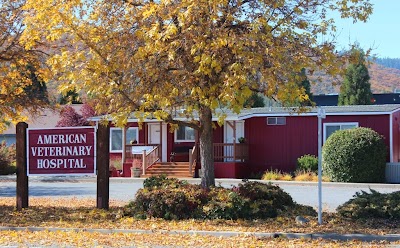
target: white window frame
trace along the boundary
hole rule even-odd
[[[326,128],[329,126],[340,126],[340,129],[338,130],[343,130],[342,127],[342,126],[347,125],[347,126],[350,125],[354,125],[356,129],[358,126],[359,128],[359,123],[357,122],[332,122],[330,123],[324,123],[323,126],[323,141],[325,142],[327,138],[326,135],[327,135]]]
[[[109,148],[111,153],[121,153],[124,151],[122,150],[113,150],[112,147],[112,141],[113,143],[112,136],[113,138],[112,133],[115,130],[121,130],[119,131],[123,132],[122,128],[112,127],[110,129],[110,144]],[[136,135],[138,141],[139,139],[139,134],[138,127],[130,127],[126,130],[128,131],[129,130],[136,130]],[[126,140],[127,143],[130,141]],[[123,147],[122,144],[121,142],[121,147]]]
[[[174,133],[174,142],[195,142],[195,139],[190,140],[186,139],[184,140],[178,139],[177,135],[177,131],[179,130],[175,130]],[[190,128],[192,127],[184,126],[179,126],[178,128],[182,127],[186,128]],[[194,132],[196,131],[192,128],[194,131]]]
[[[286,117],[285,117],[279,116],[281,117],[267,117],[267,125],[276,125],[281,126],[286,125]],[[278,119],[283,119],[284,121],[284,123],[278,123]],[[269,123],[269,120],[271,120],[273,119],[276,121],[273,123]]]

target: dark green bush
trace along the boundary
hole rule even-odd
[[[231,189],[219,187],[215,187],[208,190],[202,189],[200,185],[194,185],[174,179],[168,179],[163,176],[161,177],[151,177],[146,181],[145,188],[138,191],[134,201],[130,202],[125,208],[125,215],[133,216],[139,218],[147,218],[152,217],[168,219],[183,219],[190,218],[213,219],[262,219],[274,217],[282,213],[289,212],[298,207],[303,212],[310,212],[310,210],[295,204],[290,196],[277,186],[256,182],[250,182],[246,181]]]
[[[132,216],[139,218],[147,218],[151,217],[169,219],[178,219],[197,218],[202,215],[199,211],[199,207],[209,200],[207,192],[198,185],[192,185],[184,183],[180,184],[170,184],[166,183],[159,186],[148,187],[141,189],[136,193],[135,200],[130,202],[124,209],[125,215]],[[148,182],[152,182],[157,181],[156,177],[152,177]],[[169,179],[163,182],[174,182],[180,180],[169,180]]]
[[[337,208],[337,212],[342,216],[347,218],[358,219],[377,218],[394,219],[400,219],[400,191],[384,194],[378,192],[374,190],[370,189],[371,194],[364,191],[356,193],[353,198]]]
[[[353,129],[343,130],[337,131],[328,138],[323,148],[323,167],[324,173],[331,181],[344,182],[383,182],[385,178],[385,172],[387,149],[382,136],[368,128],[355,128]]]
[[[314,155],[306,154],[297,159],[297,169],[299,170],[313,172],[317,172],[318,170],[318,158]]]
[[[7,146],[5,142],[6,141],[4,141],[0,143],[0,175],[4,175],[13,174],[16,172],[16,150],[15,145]]]
[[[229,189],[220,187],[214,188],[209,191],[210,199],[202,208],[202,216],[207,219],[233,219],[233,220],[241,218],[242,219],[248,219],[250,216],[250,208],[249,199],[242,197],[237,193]]]
[[[233,189],[239,193],[242,196],[249,199],[251,203],[251,209],[250,218],[265,218],[276,217],[279,210],[283,210],[287,206],[292,206],[295,204],[292,199],[290,195],[283,191],[279,186],[273,185],[270,183],[267,184],[259,182],[253,181],[251,182],[249,181],[239,185]]]

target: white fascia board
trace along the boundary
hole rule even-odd
[[[289,116],[297,117],[306,116],[317,116],[318,114],[313,112],[314,113],[273,113],[267,114],[269,113],[251,114],[242,116],[237,119],[241,120],[248,119],[254,117],[264,117]],[[340,112],[331,113],[327,112],[326,115],[329,116],[342,116],[361,115],[389,115],[392,113],[390,112],[348,112],[338,113]]]

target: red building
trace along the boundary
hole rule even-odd
[[[303,113],[297,113],[296,109],[276,107],[263,108],[245,109],[239,115],[226,111],[227,117],[223,126],[215,128],[213,138],[214,144],[215,174],[217,178],[246,178],[252,173],[262,172],[269,169],[276,169],[284,171],[295,171],[297,158],[306,154],[318,155],[318,126],[317,107]],[[147,119],[140,129],[136,119],[129,119],[126,129],[110,128],[110,153],[113,158],[121,158],[124,162],[123,176],[130,176],[130,168],[132,164],[133,153],[143,157],[143,149],[147,149],[145,156],[148,156],[142,174],[150,174],[164,171],[166,173],[173,170],[179,162],[184,162],[186,172],[176,176],[193,176],[201,168],[195,147],[197,140],[196,132],[191,128],[183,126],[173,132],[169,132],[169,125],[158,121]],[[388,149],[388,162],[400,162],[400,104],[392,105],[335,106],[323,107],[326,113],[326,118],[322,120],[323,142],[336,130],[358,127],[368,127],[383,135]],[[138,143],[131,144],[134,140]],[[185,120],[180,117],[175,118]]]

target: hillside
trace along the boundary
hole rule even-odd
[[[375,63],[371,63],[368,68],[370,77],[371,88],[373,93],[389,93],[394,92],[395,89],[400,89],[400,69],[386,67],[382,65]],[[312,90],[313,94],[323,94],[338,93],[339,91],[341,79],[340,78],[334,79],[325,75],[321,73],[317,73],[309,79],[313,80],[317,80],[317,77],[321,77],[321,82],[312,84]]]

